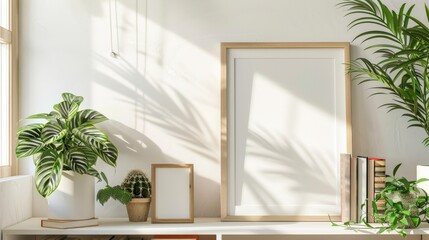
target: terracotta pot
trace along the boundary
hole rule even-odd
[[[127,205],[127,211],[130,223],[131,222],[143,222],[147,221],[150,206],[151,198],[133,198]]]

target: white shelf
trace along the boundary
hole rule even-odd
[[[152,224],[150,221],[142,223],[135,223],[129,222],[127,218],[99,219],[99,226],[73,229],[57,229],[43,228],[39,225],[42,218],[32,218],[2,230],[3,240],[13,239],[13,236],[34,235],[145,235],[168,234],[183,234],[214,235],[219,239],[225,235],[375,235],[375,230],[362,229],[355,231],[346,229],[342,227],[332,227],[329,222],[222,222],[217,218],[196,218],[195,223],[171,224]],[[424,225],[420,228],[407,231],[409,235],[429,235],[429,225]],[[395,233],[383,233],[386,234],[397,234]]]

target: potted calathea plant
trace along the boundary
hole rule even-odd
[[[429,223],[429,201],[428,203],[429,198],[426,192],[417,186],[418,184],[429,180],[429,179],[422,178],[415,181],[410,181],[403,177],[397,177],[396,174],[401,165],[400,163],[394,168],[392,176],[386,174],[386,184],[384,189],[378,194],[376,196],[374,201],[365,203],[361,206],[361,210],[366,209],[366,204],[371,204],[372,208],[372,212],[362,214],[360,220],[366,227],[373,229],[377,229],[379,234],[388,231],[397,231],[401,236],[405,237],[406,235],[405,229],[414,228],[418,227],[423,222]],[[363,226],[359,226],[354,222],[349,221],[341,225],[336,223],[331,223],[335,226],[346,226],[352,229],[361,229]],[[376,204],[381,200],[386,204],[381,207]],[[378,224],[369,223],[368,219],[374,220],[372,221]]]
[[[151,184],[148,178],[145,173],[139,170],[131,170],[124,179],[121,185],[114,186],[112,187],[107,184],[105,188],[100,190],[97,194],[97,200],[103,205],[111,198],[117,200],[122,204],[126,205],[129,221],[134,222],[142,222],[147,221],[151,199]]]
[[[70,93],[63,93],[61,102],[54,105],[52,112],[30,115],[27,119],[41,119],[44,123],[32,123],[21,127],[18,131],[18,143],[16,149],[16,157],[21,158],[33,156],[35,167],[35,185],[37,190],[43,197],[48,198],[49,212],[49,217],[59,219],[85,219],[94,217],[94,177],[100,180],[106,180],[106,176],[95,168],[98,158],[109,165],[115,167],[118,154],[117,148],[109,139],[107,134],[94,125],[108,119],[96,110],[87,109],[79,111],[79,107],[84,98]]]

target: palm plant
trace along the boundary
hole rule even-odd
[[[117,149],[109,139],[106,133],[96,128],[94,124],[107,120],[105,116],[95,110],[87,109],[79,111],[79,107],[84,97],[76,96],[70,93],[62,93],[63,101],[53,106],[54,111],[29,116],[27,119],[43,119],[46,123],[34,123],[21,127],[18,131],[18,142],[16,150],[16,157],[21,158],[30,156],[34,156],[35,172],[35,180],[36,188],[43,197],[47,197],[56,190],[61,180],[62,170],[70,170],[80,174],[90,175],[102,179],[107,180],[104,173],[97,171],[94,167],[98,158],[115,168],[118,155]]]
[[[395,110],[401,110],[409,122],[409,127],[416,127],[423,128],[428,136],[423,140],[424,146],[429,146],[429,79],[428,75],[429,57],[429,28],[418,19],[412,16],[414,5],[408,7],[405,3],[396,11],[390,9],[380,0],[343,0],[339,5],[347,10],[346,16],[353,15],[354,19],[349,23],[349,28],[354,28],[363,25],[373,25],[374,30],[365,31],[357,35],[354,40],[360,39],[364,42],[376,40],[376,44],[369,46],[364,50],[371,50],[378,57],[378,61],[371,61],[365,58],[358,58],[350,64],[350,72],[362,83],[375,81],[382,84],[373,88],[377,91],[372,95],[383,94],[390,94],[393,98],[392,102],[381,105],[387,108],[389,112]],[[429,20],[429,9],[425,6],[427,22]]]

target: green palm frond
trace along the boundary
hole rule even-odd
[[[412,16],[415,5],[407,6],[404,2],[398,11],[389,9],[381,0],[343,0],[339,5],[347,11],[345,15],[355,18],[350,21],[349,28],[354,28],[363,25],[375,28],[356,35],[355,40],[359,39],[363,42],[370,42],[375,39],[381,40],[369,46],[364,50],[370,50],[379,56],[378,61],[371,61],[365,58],[355,59],[349,66],[349,70],[360,84],[370,82],[376,82],[381,85],[372,88],[376,91],[372,96],[386,94],[392,96],[392,102],[381,105],[389,111],[403,111],[403,116],[409,119],[409,127],[416,127],[423,128],[429,136],[429,80],[428,76],[429,56],[429,29],[426,23]],[[427,21],[429,21],[429,8],[425,7]],[[427,145],[429,140],[425,139],[423,144]]]

